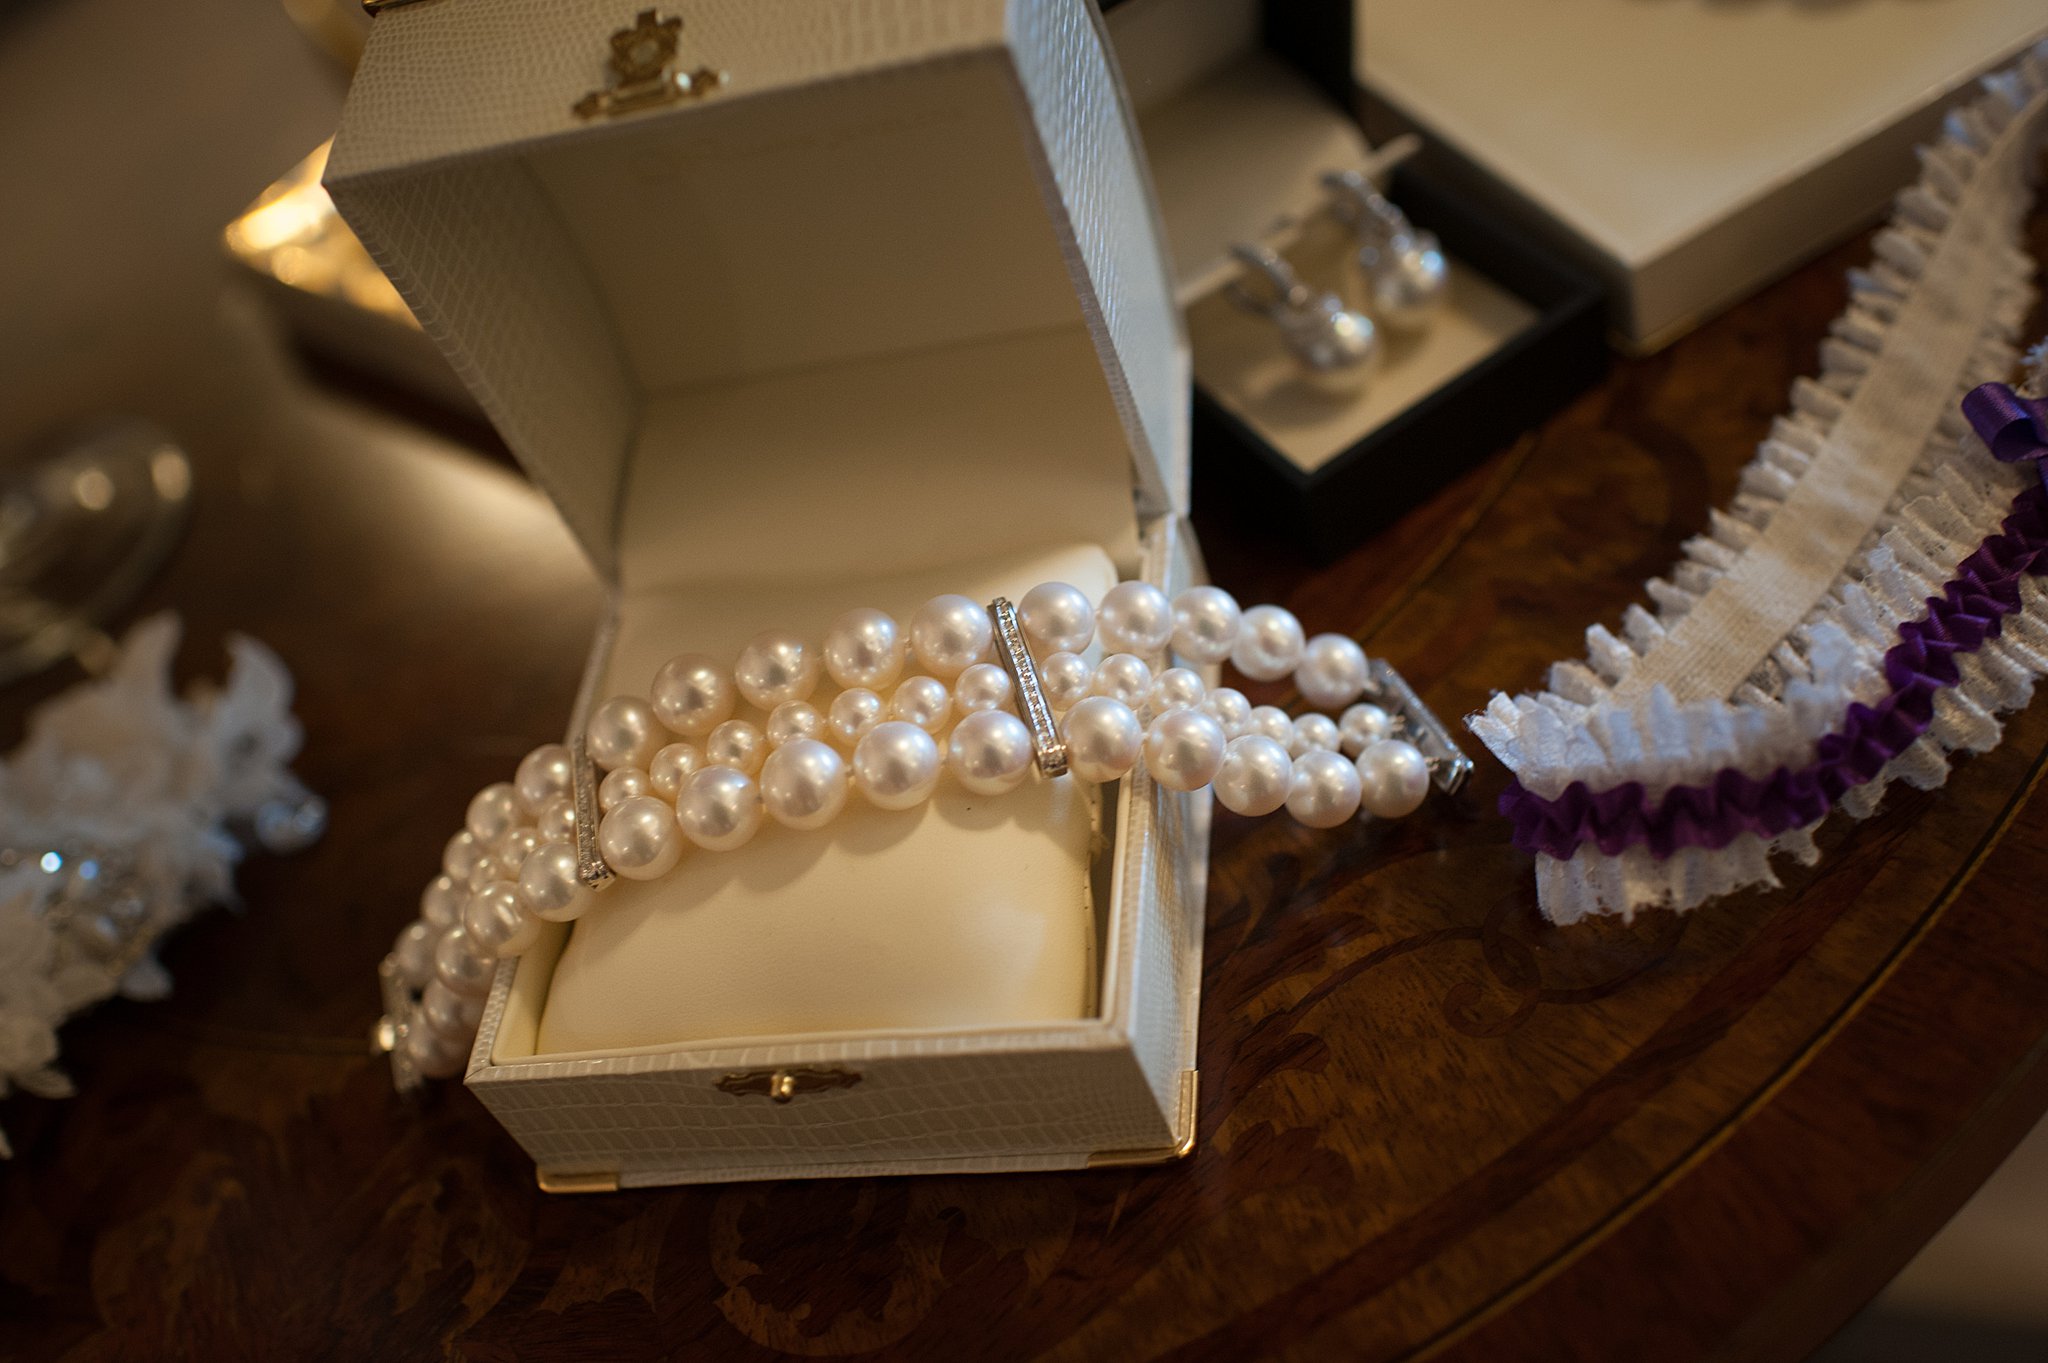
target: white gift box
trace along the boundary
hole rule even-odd
[[[633,0],[422,0],[381,10],[345,110],[326,180],[336,202],[614,588],[577,715],[608,693],[638,691],[673,652],[725,655],[768,626],[815,631],[842,609],[870,604],[901,615],[936,590],[1015,595],[1048,576],[1092,585],[1140,576],[1176,591],[1201,571],[1186,525],[1186,355],[1141,159],[1096,12],[1083,0],[682,0],[642,15]],[[671,878],[610,888],[591,914],[497,971],[466,1081],[536,1160],[544,1188],[575,1189],[791,1176],[1068,1168],[1174,1157],[1194,1141],[1194,1049],[1208,805],[1160,789],[1139,773],[1099,794],[1070,780],[1035,781],[986,807],[949,784],[924,812],[853,811],[819,835],[772,828],[737,853],[691,855]],[[634,69],[667,35],[675,59],[652,77]]]

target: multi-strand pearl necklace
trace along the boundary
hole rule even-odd
[[[1188,793],[1208,786],[1225,809],[1251,816],[1285,809],[1308,827],[1334,828],[1360,815],[1396,819],[1417,809],[1434,783],[1455,790],[1471,767],[1397,674],[1341,634],[1305,635],[1295,615],[1273,604],[1243,610],[1226,591],[1203,585],[1170,597],[1148,582],[1119,583],[1095,606],[1081,589],[1055,581],[986,608],[958,594],[930,599],[905,627],[878,609],[844,612],[817,646],[794,632],[757,635],[729,670],[707,654],[678,655],[657,671],[647,696],[615,696],[596,706],[575,745],[545,744],[523,758],[512,779],[478,791],[411,923],[383,965],[387,1015],[378,1034],[406,1079],[457,1073],[468,1054],[496,960],[524,953],[548,922],[580,918],[614,876],[651,881],[670,873],[689,847],[726,852],[746,845],[769,819],[800,831],[823,828],[858,794],[879,809],[907,810],[927,801],[947,774],[974,795],[1001,795],[1032,774],[1110,783],[1142,767],[1161,786]],[[1168,665],[1168,652],[1197,667],[1229,663],[1254,682],[1291,678],[1312,711],[1296,718],[1227,687],[1210,688],[1191,666]],[[815,702],[823,678],[838,690],[822,708]],[[1104,657],[1092,664],[1084,654],[1099,639]],[[763,722],[736,717],[743,701]]]

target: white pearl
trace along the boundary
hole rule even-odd
[[[577,824],[574,802],[567,798],[561,798],[552,802],[539,813],[536,820],[536,831],[544,843],[558,841],[574,841]]]
[[[1079,653],[1089,645],[1095,634],[1095,613],[1086,594],[1070,584],[1054,581],[1039,584],[1024,595],[1018,606],[1019,621],[1030,642],[1040,654],[1063,652]]]
[[[526,912],[513,885],[499,882],[472,896],[464,911],[463,926],[470,940],[479,950],[501,959],[520,955],[533,945],[541,932],[541,920]]]
[[[487,847],[495,843],[518,824],[522,811],[515,788],[509,783],[499,782],[485,787],[473,797],[467,808],[465,826],[479,844]]]
[[[913,617],[910,628],[911,648],[920,664],[937,678],[949,680],[988,656],[993,641],[992,622],[986,609],[965,596],[949,594],[931,598]]]
[[[763,823],[764,809],[760,788],[750,776],[726,766],[708,766],[693,774],[684,784],[674,815],[688,839],[709,851],[731,851],[743,846],[755,836]]]
[[[1255,816],[1270,814],[1286,803],[1293,782],[1293,759],[1281,744],[1263,734],[1245,734],[1231,740],[1226,747],[1224,760],[1213,783],[1217,799],[1227,809],[1237,814]]]
[[[403,929],[394,942],[392,953],[399,977],[411,988],[420,989],[435,977],[436,949],[444,931],[424,921],[414,920]]]
[[[403,1043],[406,1054],[421,1075],[433,1079],[451,1078],[463,1072],[474,1041],[464,1042],[427,1026],[417,1025],[408,1028]]]
[[[1366,653],[1354,640],[1342,635],[1326,633],[1307,640],[1295,672],[1295,683],[1305,701],[1318,709],[1335,711],[1356,701],[1370,683],[1370,669]]]
[[[1387,712],[1378,706],[1368,703],[1360,703],[1351,706],[1344,711],[1339,721],[1342,751],[1348,755],[1356,756],[1373,743],[1388,736],[1392,728],[1392,721]]]
[[[1289,811],[1300,823],[1313,828],[1333,828],[1357,815],[1361,796],[1361,783],[1358,768],[1338,753],[1318,749],[1294,758],[1292,782],[1286,803]]]
[[[901,683],[892,698],[887,712],[890,719],[912,723],[932,734],[940,733],[951,715],[952,703],[950,692],[944,683],[932,677],[912,676]]]
[[[868,802],[882,809],[895,810],[911,808],[929,798],[939,779],[942,764],[939,749],[931,734],[918,725],[892,719],[879,724],[860,740],[853,757],[854,782]]]
[[[1097,668],[1090,688],[1092,694],[1108,696],[1136,709],[1144,704],[1150,692],[1153,680],[1152,670],[1144,660],[1128,653],[1118,653],[1103,659]]]
[[[806,700],[815,689],[822,669],[819,653],[794,632],[773,630],[758,634],[741,652],[733,670],[738,691],[753,705],[766,712],[786,702]]]
[[[678,825],[678,812],[656,797],[641,795],[626,800],[604,815],[598,830],[598,845],[606,864],[619,875],[632,880],[654,880],[664,875],[678,863],[684,847]]]
[[[691,744],[677,743],[665,746],[655,756],[648,770],[649,792],[673,803],[677,797],[683,781],[702,766],[704,761],[702,752]],[[569,835],[573,838],[573,823]]]
[[[1302,627],[1294,615],[1283,608],[1272,605],[1260,605],[1244,612],[1238,636],[1231,654],[1232,664],[1246,677],[1259,681],[1273,681],[1288,675],[1298,664],[1304,644]]]
[[[421,917],[437,930],[449,927],[460,921],[463,903],[467,893],[466,889],[457,885],[452,878],[444,874],[431,881],[423,892],[420,901]]]
[[[1272,739],[1285,748],[1292,744],[1295,733],[1292,718],[1282,709],[1272,706],[1259,706],[1251,709],[1243,725],[1242,732],[1259,734]]]
[[[522,807],[530,814],[535,814],[556,799],[570,796],[573,784],[573,761],[571,751],[563,744],[546,744],[534,749],[523,758],[517,767],[513,783]]]
[[[828,714],[828,727],[834,742],[850,752],[861,738],[883,719],[886,708],[885,701],[874,691],[861,686],[843,691],[833,699]]]
[[[545,841],[535,828],[523,827],[514,830],[503,838],[493,852],[502,870],[499,879],[506,881],[515,881],[519,870],[525,859]]]
[[[947,765],[964,788],[976,795],[998,795],[1012,790],[1024,780],[1033,766],[1034,748],[1030,732],[1018,717],[1000,710],[983,710],[968,714],[954,729],[948,746]]]
[[[1200,707],[1220,723],[1228,736],[1235,738],[1241,734],[1251,713],[1251,706],[1243,693],[1233,688],[1219,687],[1206,692]]]
[[[453,992],[468,997],[481,997],[489,993],[494,967],[493,962],[475,948],[463,926],[457,925],[441,935],[434,951],[434,976]]]
[[[1220,768],[1228,742],[1218,722],[1198,709],[1178,709],[1155,718],[1146,732],[1143,755],[1148,772],[1162,785],[1178,791],[1194,791],[1211,782]]]
[[[672,740],[650,703],[636,697],[618,696],[603,702],[591,716],[586,729],[587,750],[592,763],[606,771],[627,766],[644,768],[659,748]]]
[[[1086,659],[1072,652],[1058,652],[1048,656],[1039,665],[1040,687],[1055,710],[1068,710],[1089,693],[1094,679],[1094,668]]]
[[[473,1041],[481,1019],[483,1004],[482,1000],[456,994],[437,980],[432,980],[425,986],[420,1003],[420,1013],[428,1027],[452,1041]]]
[[[770,748],[778,748],[799,739],[814,739],[822,737],[825,726],[824,716],[813,706],[805,701],[790,701],[777,706],[769,715],[764,732]]]
[[[485,849],[468,830],[464,829],[453,835],[445,845],[442,861],[443,872],[459,885],[466,884],[477,860],[484,854]]]
[[[1205,695],[1206,687],[1199,675],[1188,668],[1172,667],[1158,673],[1148,694],[1147,703],[1149,711],[1155,716],[1176,708],[1199,708]]]
[[[1229,657],[1239,632],[1242,613],[1237,601],[1227,592],[1212,586],[1198,586],[1182,591],[1173,601],[1174,622],[1173,649],[1180,657],[1202,665],[1218,664]]]
[[[768,752],[767,738],[758,727],[744,720],[730,720],[714,729],[705,741],[705,765],[729,767],[751,777],[758,772]]]
[[[479,856],[472,867],[466,887],[473,893],[482,889],[488,885],[511,877],[512,869],[503,862],[493,850]]]
[[[1067,712],[1060,730],[1068,748],[1070,769],[1078,780],[1103,783],[1122,778],[1134,767],[1144,748],[1145,730],[1133,708],[1108,696],[1084,697]]]
[[[627,799],[649,795],[652,791],[648,772],[634,767],[621,767],[608,773],[599,784],[597,795],[600,812],[607,812]]]
[[[739,699],[736,686],[723,667],[707,654],[695,653],[673,657],[655,674],[649,700],[661,723],[677,734],[700,738],[733,716]]]
[[[785,826],[806,830],[822,828],[845,807],[851,775],[839,753],[822,741],[802,737],[776,749],[766,760],[760,779],[760,796],[767,813]]]
[[[1291,755],[1298,757],[1307,752],[1315,750],[1337,751],[1340,741],[1339,729],[1335,721],[1320,713],[1308,713],[1294,720],[1292,738],[1288,746]]]
[[[580,879],[577,849],[570,841],[550,841],[530,856],[521,870],[517,890],[522,904],[538,918],[559,922],[573,921],[587,911],[595,895]]]
[[[954,702],[962,713],[1001,709],[1010,703],[1013,687],[1009,674],[1001,667],[994,664],[978,663],[962,672],[953,687]]]
[[[1159,587],[1143,581],[1125,581],[1117,584],[1106,593],[1098,610],[1098,629],[1106,652],[1130,653],[1149,658],[1163,651],[1174,635],[1175,619],[1171,601]]]
[[[1362,784],[1362,802],[1368,813],[1380,818],[1398,818],[1414,812],[1427,798],[1431,784],[1430,771],[1426,760],[1417,748],[1405,741],[1384,739],[1367,746],[1356,759],[1356,770]]]
[[[905,660],[906,642],[895,620],[881,610],[862,607],[842,613],[827,630],[823,646],[824,665],[835,686],[876,690],[889,686],[900,676]]]

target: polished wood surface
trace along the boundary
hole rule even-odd
[[[1693,915],[1550,929],[1535,916],[1530,868],[1490,809],[1505,775],[1488,757],[1464,799],[1345,837],[1218,817],[1202,1011],[1201,1144],[1180,1165],[1079,1174],[779,1183],[553,1198],[535,1191],[530,1163],[464,1090],[402,1102],[363,1040],[377,1009],[373,972],[471,791],[561,726],[599,594],[548,508],[502,461],[308,379],[215,256],[210,232],[332,120],[334,85],[267,4],[78,0],[33,7],[0,34],[0,183],[79,186],[0,225],[0,437],[110,406],[147,411],[184,435],[199,469],[193,533],[140,609],[183,612],[186,673],[217,673],[222,640],[242,630],[274,646],[298,676],[304,776],[333,803],[329,836],[298,858],[252,858],[239,877],[243,910],[207,914],[167,945],[171,1000],[102,1007],[63,1034],[77,1098],[0,1102],[18,1156],[0,1171],[0,1358],[763,1359],[788,1355],[935,1359],[1795,1359],[1826,1337],[1967,1195],[2048,1103],[2048,931],[2038,910],[2048,871],[2048,710],[2037,704],[1938,793],[1895,790],[1876,819],[1824,833],[1822,864]],[[1706,521],[1838,311],[1860,242],[1828,254],[1655,358],[1619,364],[1603,385],[1345,561],[1313,573],[1208,508],[1197,515],[1217,581],[1358,637],[1402,668],[1445,716],[1535,682],[1591,621],[1610,620]],[[137,104],[82,99],[61,60],[96,43]],[[13,742],[30,703],[75,677],[54,674],[0,696],[0,738]]]

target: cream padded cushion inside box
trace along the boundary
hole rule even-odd
[[[884,813],[853,799],[830,830],[807,835],[771,825],[735,854],[689,853],[673,875],[657,883],[624,883],[606,892],[600,908],[575,925],[552,977],[536,1040],[538,1054],[602,1051],[733,1038],[855,1031],[1003,1026],[1077,1019],[1094,1009],[1095,931],[1088,872],[1093,827],[1093,792],[1070,780],[1032,781],[1004,797],[975,798],[947,779],[924,810]],[[1117,578],[1110,556],[1093,544],[1066,544],[881,580],[742,584],[643,593],[625,598],[604,694],[640,690],[666,657],[684,650],[731,658],[754,632],[774,624],[818,638],[833,615],[853,605],[875,605],[905,620],[924,599],[943,591],[1017,597],[1041,580],[1067,580],[1098,598]]]

